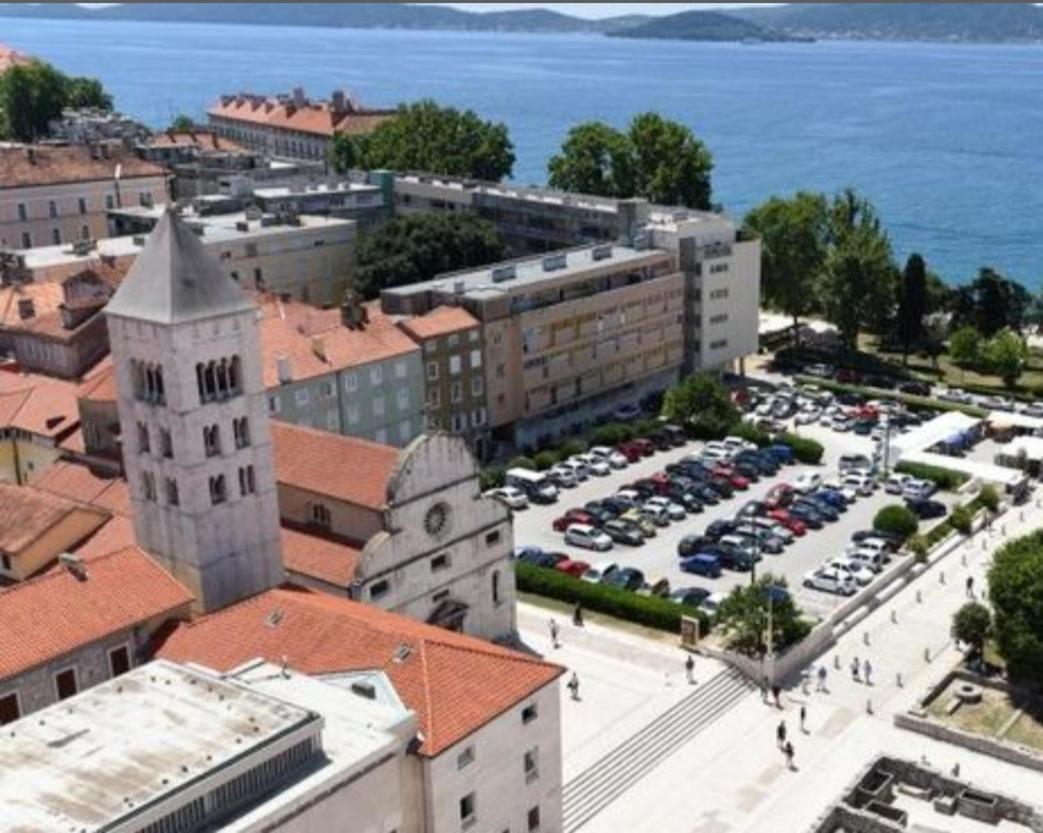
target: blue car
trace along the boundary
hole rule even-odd
[[[680,569],[685,572],[688,572],[712,578],[718,578],[721,574],[721,564],[719,558],[713,555],[705,554],[698,554],[693,556],[685,558],[680,562]]]
[[[764,449],[782,464],[792,464],[796,462],[796,458],[792,448],[787,445],[781,444],[776,444]]]
[[[848,507],[844,496],[839,492],[832,489],[824,488],[815,493],[815,496],[820,498],[838,511],[846,511]]]

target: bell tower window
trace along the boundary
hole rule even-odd
[[[224,475],[217,475],[209,479],[209,488],[212,506],[222,504],[227,500],[226,485]]]

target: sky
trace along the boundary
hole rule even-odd
[[[670,14],[691,9],[699,9],[730,8],[755,5],[768,5],[756,3],[566,3],[476,3],[461,2],[439,4],[472,11],[488,11],[512,9],[537,8],[551,9],[574,16],[594,19],[635,13],[652,14]]]

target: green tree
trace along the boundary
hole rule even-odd
[[[750,656],[762,657],[767,651],[778,652],[800,640],[808,633],[809,627],[786,587],[785,578],[764,574],[754,584],[737,586],[721,603],[717,617],[717,628],[723,635],[730,648]],[[769,646],[769,620],[771,634]]]
[[[419,102],[400,106],[395,116],[382,123],[363,140],[354,140],[359,166],[369,169],[385,168],[397,171],[419,171],[497,181],[511,175],[516,156],[505,124],[482,120],[472,111],[440,106],[432,100],[426,99]]]
[[[353,285],[366,298],[376,298],[382,289],[430,279],[439,274],[483,265],[504,259],[507,247],[497,228],[488,221],[470,213],[450,214],[417,214],[398,218],[362,237],[358,246],[358,264]]]
[[[979,361],[981,356],[981,338],[978,332],[973,326],[965,325],[951,334],[949,341],[949,353],[953,363],[962,368],[974,367]]]
[[[1020,333],[1025,328],[1033,303],[1032,295],[1019,283],[1004,277],[989,267],[983,267],[974,281],[953,289],[950,300],[953,328],[968,325],[975,327],[984,338],[988,338],[1006,327]]]
[[[850,349],[856,349],[858,333],[864,329],[877,329],[890,316],[893,305],[895,272],[891,259],[890,243],[872,204],[850,188],[835,196],[830,207],[830,249],[825,261],[824,280],[825,311],[829,320],[836,325],[843,344]]]
[[[66,79],[66,89],[65,106],[72,108],[93,108],[107,111],[111,111],[113,107],[113,98],[104,88],[98,79],[87,77],[71,77]]]
[[[113,100],[96,79],[66,76],[44,61],[34,61],[27,65],[17,65],[0,75],[0,138],[31,142],[47,135],[49,122],[60,117],[63,107],[95,107],[111,110]]]
[[[978,497],[979,502],[990,512],[994,513],[998,510],[1000,502],[1000,496],[996,487],[990,483],[982,486],[979,492]]]
[[[1010,675],[1038,685],[1043,685],[1043,529],[1008,543],[997,552],[988,574],[989,596],[994,614],[993,630],[998,651],[1005,661]]]
[[[642,197],[656,203],[685,206],[703,210],[711,208],[713,155],[687,126],[650,111],[633,117],[625,133],[601,122],[588,122],[575,126],[569,133],[560,151],[548,163],[549,183],[556,188],[619,198]]]
[[[917,516],[909,509],[902,505],[893,504],[882,507],[873,518],[873,528],[878,531],[893,533],[905,538],[912,536],[918,531],[919,523]]]
[[[926,562],[930,547],[926,538],[922,535],[918,534],[914,534],[906,540],[905,546],[914,557],[917,563],[922,563]]]
[[[983,358],[990,372],[1000,377],[1007,388],[1014,388],[1029,359],[1029,351],[1025,341],[1019,334],[1005,327],[995,334],[986,344],[983,350]]]
[[[952,618],[951,633],[953,638],[970,646],[972,657],[980,657],[986,640],[990,634],[992,626],[992,617],[988,608],[977,602],[968,602],[959,608]]]
[[[718,379],[708,373],[697,373],[687,378],[666,392],[663,405],[663,414],[670,420],[689,427],[696,436],[709,438],[724,436],[730,426],[738,420],[738,412],[727,390]]]
[[[907,260],[901,279],[901,288],[898,309],[898,336],[903,349],[903,365],[908,364],[908,355],[912,346],[921,341],[924,336],[924,319],[929,309],[929,302],[926,263],[920,254],[913,253]]]
[[[184,132],[191,131],[196,126],[193,117],[183,113],[176,116],[171,122],[170,129],[175,132]]]
[[[335,134],[329,146],[328,153],[329,164],[333,171],[339,174],[344,174],[359,166],[360,150],[360,139],[343,134]]]
[[[824,195],[798,191],[791,199],[773,197],[750,211],[745,218],[745,230],[761,239],[761,294],[766,304],[793,318],[795,338],[799,341],[799,319],[819,311],[817,287],[826,258],[829,226],[828,204]]]

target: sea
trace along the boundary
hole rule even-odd
[[[517,153],[513,179],[524,184],[545,182],[547,163],[573,124],[593,118],[623,127],[636,113],[653,110],[689,125],[714,153],[714,199],[736,218],[764,199],[805,189],[831,192],[852,185],[876,204],[900,260],[916,250],[949,283],[965,282],[986,264],[1038,291],[1043,283],[1043,46],[854,42],[736,44],[617,39],[599,36],[281,28],[267,26],[48,21],[0,18],[0,41],[44,58],[68,73],[97,76],[115,96],[118,109],[160,128],[181,112],[199,117],[220,94],[241,91],[272,93],[302,86],[315,97],[346,87],[364,104],[387,105],[428,97],[507,123]]]

